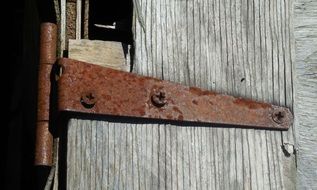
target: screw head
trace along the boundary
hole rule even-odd
[[[166,98],[166,94],[162,89],[158,89],[156,90],[155,90],[152,92],[151,99],[153,105],[157,107],[163,107],[167,102]]]
[[[285,111],[280,109],[277,109],[273,111],[272,116],[273,121],[279,124],[281,124],[285,122],[286,118]]]
[[[89,109],[93,108],[96,103],[97,99],[95,93],[90,91],[88,92],[84,92],[82,93],[80,101],[83,106],[88,109]]]

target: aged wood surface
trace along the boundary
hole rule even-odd
[[[295,66],[296,76],[295,84],[296,92],[295,114],[296,118],[295,122],[296,128],[298,151],[298,159],[297,163],[298,167],[298,180],[297,185],[298,189],[317,189],[317,1],[303,0],[297,0],[295,6],[295,28],[296,50],[296,62]]]
[[[202,127],[184,127],[171,125],[116,122],[71,119],[68,125],[67,164],[67,189],[295,189],[296,170],[295,165],[295,157],[290,149],[284,146],[294,144],[293,127],[287,132],[246,129]],[[136,0],[140,6],[134,17],[135,58],[133,71],[140,74],[177,82],[187,85],[196,86],[232,95],[240,96],[287,106],[293,108],[293,75],[294,53],[293,22],[293,2],[281,0],[189,0],[185,1],[173,0],[169,1],[163,0],[154,1],[144,0]]]
[[[123,46],[121,42],[104,41],[96,40],[91,40],[83,39],[81,40],[69,40],[69,56],[70,58],[91,63],[120,70],[129,71],[130,67],[128,62],[125,57],[125,52],[124,54]]]

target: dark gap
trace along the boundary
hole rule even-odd
[[[291,153],[289,153],[284,144],[280,146],[282,147],[281,148],[285,157],[290,157],[291,156]],[[295,150],[294,152],[292,154],[295,154]]]
[[[68,111],[60,111],[58,117],[60,122],[61,121],[67,121],[72,118],[78,119],[89,120],[94,120],[111,122],[118,123],[141,124],[163,124],[168,125],[166,124],[174,125],[178,127],[204,127],[227,128],[235,128],[250,129],[250,128],[254,129],[275,131],[279,131],[282,129],[276,129],[263,127],[247,126],[238,125],[226,124],[211,123],[190,121],[178,120],[168,120],[162,119],[148,118],[134,117],[124,116],[114,115],[85,113]],[[59,123],[57,126],[61,126]]]
[[[58,189],[63,190],[67,188],[67,144],[67,130],[69,118],[61,117],[57,121],[57,125],[55,126],[59,128],[54,130],[58,131],[57,130],[59,131],[59,146],[58,153],[59,157],[57,158],[59,159],[58,166],[59,167],[58,174]]]
[[[47,22],[56,23],[56,15],[54,5],[54,1],[52,0],[37,0],[38,7],[39,17],[41,23],[43,22]]]
[[[43,189],[50,167],[38,166],[34,166],[34,156],[35,132],[37,109],[37,92],[39,57],[39,31],[41,22],[51,22],[56,23],[55,11],[54,10],[53,1],[49,0],[17,0],[15,1],[7,1],[8,5],[4,8],[8,11],[8,25],[4,24],[5,30],[9,30],[5,38],[10,40],[9,44],[5,49],[9,51],[5,57],[10,60],[7,71],[8,91],[5,91],[8,96],[5,100],[6,106],[5,111],[9,112],[9,116],[4,120],[8,120],[7,124],[2,132],[4,141],[2,149],[4,153],[5,160],[2,164],[4,173],[2,189],[8,189],[12,190],[19,189]]]
[[[89,6],[89,39],[96,40],[96,39],[100,40],[111,41],[117,41],[129,44],[132,44],[133,41],[132,36],[132,15],[133,5],[132,0],[119,0],[113,1],[95,0],[91,0]],[[112,24],[115,23],[115,28],[109,28],[114,25]]]

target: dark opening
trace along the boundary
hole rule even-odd
[[[132,42],[132,29],[131,31],[132,23],[132,15],[133,5],[132,0],[118,0],[114,1],[96,0],[91,0],[89,3],[89,39],[96,39],[110,41],[119,41],[124,43],[131,44]]]

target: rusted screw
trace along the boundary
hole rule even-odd
[[[275,110],[272,115],[273,121],[279,124],[282,124],[285,120],[285,112],[279,109],[277,110]]]
[[[154,106],[158,107],[162,107],[167,103],[166,98],[165,92],[160,89],[158,90],[157,90],[152,93],[151,100]]]
[[[83,93],[82,93],[80,101],[82,105],[86,108],[90,109],[93,108],[96,103],[97,99],[95,93],[93,92],[85,92]]]

